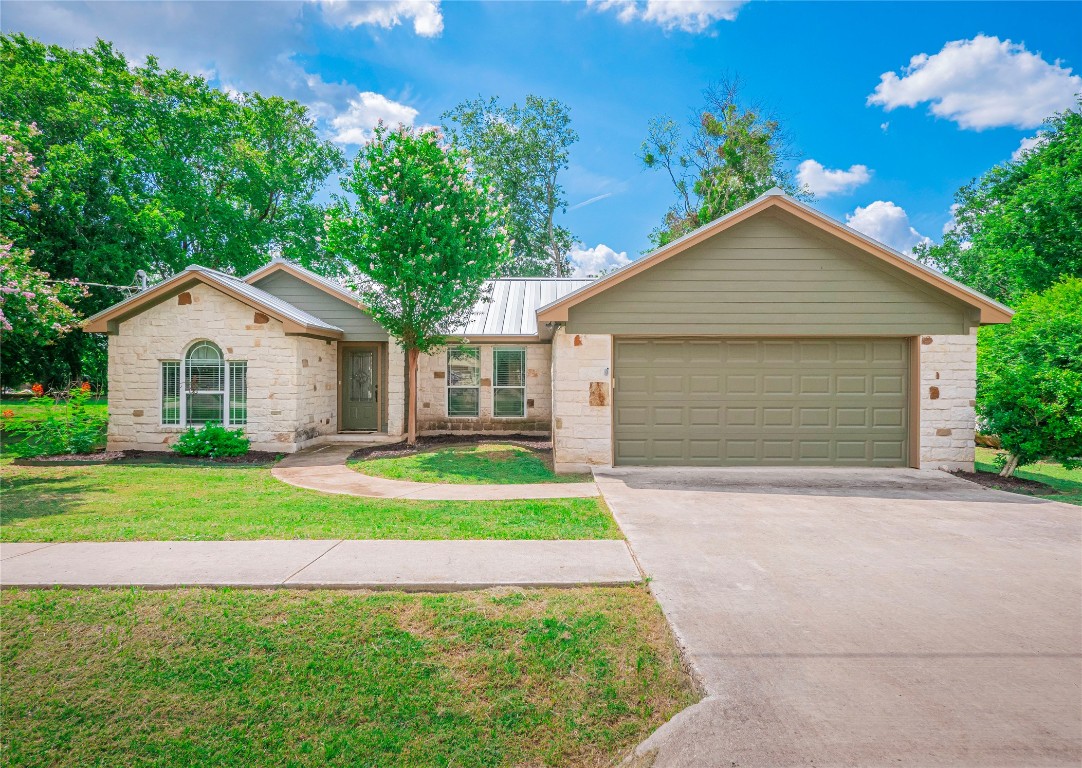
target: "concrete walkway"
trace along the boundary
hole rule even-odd
[[[567,587],[585,585],[623,585],[642,580],[624,540],[553,541],[273,540],[216,542],[0,543],[0,584],[4,587],[134,587],[165,588],[199,586],[261,588],[352,588],[445,591],[505,586],[524,587]]]
[[[1082,508],[984,488],[938,471],[859,469],[626,469],[596,471],[598,484],[707,695],[703,701],[681,713],[640,745],[628,762],[637,768],[697,768],[777,766],[1073,766],[1082,762]]]
[[[365,475],[346,466],[346,461],[355,448],[348,445],[324,445],[303,450],[286,457],[272,469],[272,475],[281,481],[298,487],[335,494],[377,498],[404,498],[422,500],[512,500],[593,497],[600,495],[594,482],[582,483],[494,484],[443,484],[393,480]]]

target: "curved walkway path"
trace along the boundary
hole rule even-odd
[[[600,495],[596,483],[480,484],[476,485],[424,483],[388,479],[365,475],[346,466],[346,461],[356,446],[331,444],[302,450],[286,457],[271,470],[274,477],[290,485],[333,494],[378,498],[405,498],[421,500],[513,500],[593,497]]]

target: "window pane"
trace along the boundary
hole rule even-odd
[[[478,348],[457,348],[448,350],[448,365],[447,376],[448,386],[480,386],[480,361]]]
[[[525,386],[525,349],[499,349],[494,352],[495,386]]]
[[[229,400],[229,420],[231,424],[247,424],[247,393],[246,389],[247,379],[247,365],[246,361],[229,362],[230,379]]]
[[[197,344],[189,350],[186,359],[186,369],[187,389],[191,392],[221,392],[225,390],[224,383],[225,370],[220,350],[209,342],[204,341]]]
[[[479,416],[479,390],[475,388],[448,388],[448,416]]]
[[[162,362],[162,388],[161,419],[163,425],[180,425],[180,365],[178,361]]]
[[[497,388],[494,392],[494,414],[498,417],[523,417],[525,413],[524,408],[525,403],[524,388]]]
[[[209,394],[205,393],[189,393],[188,398],[187,422],[193,424],[200,424],[210,421],[221,423],[223,419],[223,405],[224,395],[220,393]]]

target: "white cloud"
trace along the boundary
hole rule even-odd
[[[886,121],[880,124],[880,128],[884,133],[888,131],[890,125],[889,121]]]
[[[677,29],[692,33],[702,33],[718,21],[733,21],[747,0],[644,0],[587,0],[587,4],[600,12],[613,11],[621,22],[628,23],[637,20],[656,24],[667,31]]]
[[[567,211],[573,211],[593,204],[600,201],[608,198],[614,195],[614,192],[607,192],[589,198],[583,201],[569,207]]]
[[[443,20],[440,0],[375,0],[352,2],[345,0],[319,0],[320,7],[326,20],[335,26],[356,28],[365,25],[374,25],[387,30],[412,19],[415,34],[425,37],[437,37],[443,32]]]
[[[626,265],[631,261],[627,255],[626,251],[617,252],[602,243],[590,249],[581,243],[576,245],[571,249],[569,256],[573,270],[573,277],[580,277],[595,276],[612,271]]]
[[[900,77],[896,72],[885,72],[867,102],[883,106],[888,111],[901,106],[913,107],[922,102],[929,102],[931,114],[954,121],[962,128],[981,130],[992,127],[1011,126],[1024,129],[1038,126],[1049,116],[1072,105],[1076,94],[1082,90],[1082,78],[1057,61],[1049,63],[1038,54],[1027,51],[1024,45],[979,34],[973,39],[948,42],[939,53],[914,55]]]
[[[1036,136],[1032,137],[1027,137],[1022,139],[1017,149],[1012,153],[1011,160],[1016,162],[1021,160],[1026,153],[1044,142],[1045,139],[1041,136]]]
[[[857,207],[854,212],[846,215],[846,222],[848,226],[898,251],[909,254],[915,246],[921,243],[930,243],[931,239],[923,235],[911,226],[908,216],[904,209],[890,201],[875,201],[864,207]]]
[[[371,131],[380,120],[393,127],[400,123],[412,125],[419,111],[409,106],[393,101],[380,94],[372,92],[362,92],[349,101],[348,107],[329,121],[334,133],[331,139],[342,144],[364,144],[371,136]]]
[[[797,172],[797,180],[800,185],[808,188],[813,194],[824,197],[850,191],[868,182],[871,177],[871,172],[865,165],[857,164],[852,165],[848,170],[840,169],[829,169],[813,159],[808,159],[799,164]]]

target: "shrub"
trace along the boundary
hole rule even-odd
[[[216,423],[207,423],[201,429],[189,428],[171,448],[180,455],[214,458],[238,456],[245,454],[249,450],[250,442],[241,429],[229,430]]]
[[[1067,469],[1082,465],[1082,278],[1067,278],[1043,292],[1029,295],[1020,302],[1016,315],[1008,325],[981,329],[978,351],[978,412],[984,432],[997,435],[1009,456],[1004,458],[1003,476],[1010,476],[1017,467],[1048,458],[1061,461]]]
[[[45,397],[39,384],[32,388],[36,396],[29,401],[31,414],[20,416],[4,414],[3,428],[6,436],[17,438],[4,447],[7,452],[18,457],[88,453],[100,447],[104,441],[107,418],[86,407],[91,395],[89,386],[76,387],[58,397]]]

